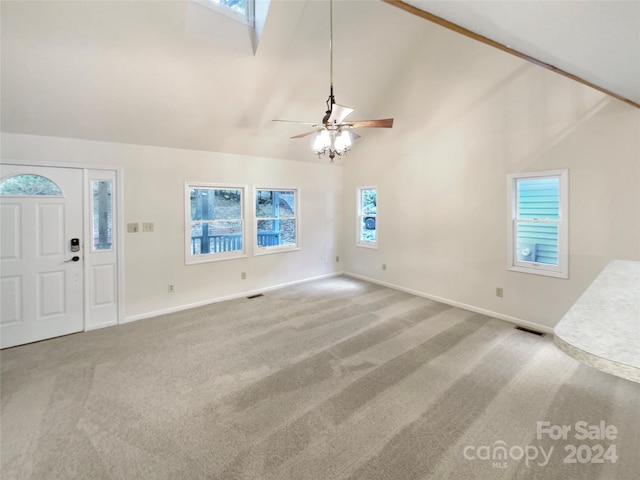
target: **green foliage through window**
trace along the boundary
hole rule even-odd
[[[20,174],[8,178],[0,184],[0,195],[13,196],[63,196],[60,188],[52,181],[42,176],[33,174]]]
[[[243,216],[243,188],[222,188],[198,186],[189,188],[189,196],[190,206],[189,210],[190,226],[190,255],[195,256],[211,254],[221,254],[227,252],[241,253],[244,249],[243,242],[244,221]]]
[[[297,239],[296,190],[257,189],[256,192],[256,219],[257,241],[258,247],[297,246]]]
[[[97,251],[102,250],[110,250],[112,246],[112,180],[94,180],[92,183],[93,236],[93,250]]]
[[[377,243],[377,188],[373,187],[362,187],[358,189],[358,237],[357,244],[361,246],[370,246],[375,247]]]

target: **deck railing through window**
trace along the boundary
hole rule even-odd
[[[216,253],[242,250],[242,233],[233,233],[231,234],[222,234],[191,236],[191,254],[194,255],[209,253]],[[280,245],[281,241],[281,232],[258,232],[258,246],[271,246]]]

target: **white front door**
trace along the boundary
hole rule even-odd
[[[0,255],[1,259],[0,310],[0,347],[5,348],[84,330],[83,303],[84,299],[83,280],[83,170],[74,168],[38,167],[2,164],[0,168],[0,224],[1,232]]]

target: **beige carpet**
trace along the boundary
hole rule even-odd
[[[276,479],[280,480],[383,479],[635,479],[640,468],[640,385],[583,366],[559,351],[550,339],[515,330],[511,324],[354,279],[338,277],[266,293],[263,297],[225,302],[185,312],[5,350],[1,354],[1,441],[2,479]],[[537,422],[547,421],[552,434],[567,424],[566,440],[538,431]],[[583,429],[600,438],[600,422],[610,427],[606,438],[580,439]]]

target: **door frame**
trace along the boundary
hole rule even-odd
[[[89,214],[90,204],[89,172],[99,170],[115,172],[115,188],[114,209],[116,216],[116,235],[112,240],[116,245],[116,271],[117,319],[113,322],[96,325],[89,325],[89,317],[90,293],[86,285],[86,280],[90,274],[88,261],[83,261],[83,310],[83,332],[124,323],[124,286],[125,282],[124,273],[124,200],[123,177],[123,167],[113,165],[68,163],[60,162],[45,162],[8,159],[2,159],[0,163],[8,165],[15,165],[25,167],[38,167],[73,168],[82,170],[83,183],[82,187],[83,195],[83,239],[87,239],[92,227]],[[85,257],[90,246],[85,243],[83,253]]]

